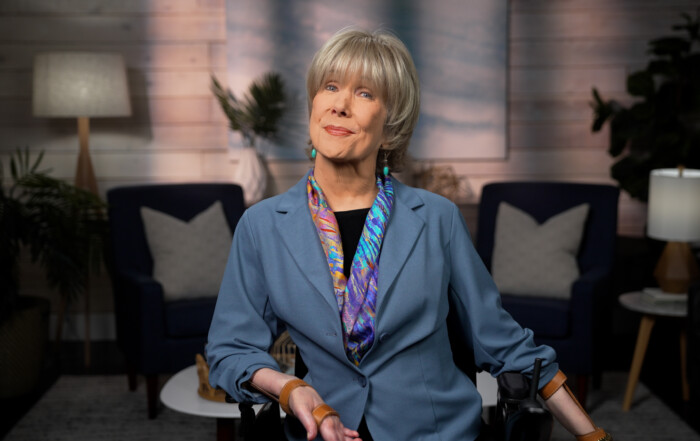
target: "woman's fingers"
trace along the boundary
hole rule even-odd
[[[307,433],[307,439],[312,440],[316,438],[318,434],[318,428],[314,419],[310,412],[302,412],[299,414],[295,414],[304,427]]]
[[[323,404],[323,400],[320,396],[313,388],[305,386],[294,389],[289,396],[289,406],[293,412],[295,417],[299,419],[307,432],[307,438],[311,440],[316,438],[320,432],[325,441],[343,441],[342,428],[337,430],[341,437],[331,435],[336,431],[325,432],[320,431],[312,412],[318,405]]]
[[[320,434],[324,441],[350,441],[359,440],[359,433],[344,427],[338,416],[334,415],[330,415],[324,418],[319,427],[318,426],[312,412],[316,408],[324,403],[319,394],[311,387],[298,387],[292,391],[289,397],[289,407],[302,424],[307,432],[307,438],[312,441]]]
[[[352,430],[348,428],[344,427],[343,430],[345,436],[348,437],[355,438],[359,438],[359,432]]]
[[[324,441],[350,441],[358,439],[359,434],[344,427],[337,416],[329,416],[323,420],[320,427],[317,427],[314,418],[309,414],[302,416],[298,416],[298,417],[307,431],[307,439],[312,440],[316,438],[319,434]]]
[[[345,428],[340,420],[337,416],[330,416],[325,418],[321,423],[319,430],[322,437],[324,441],[345,441],[348,439],[345,435]]]
[[[343,429],[344,437],[346,441],[362,441],[359,437],[359,432],[344,427]]]
[[[316,403],[322,403],[322,399],[318,395],[315,390],[309,387],[299,387],[290,393],[289,405],[295,416],[303,425],[307,432],[307,438],[310,440],[315,438],[318,434],[318,428],[312,414],[313,409],[319,404]]]

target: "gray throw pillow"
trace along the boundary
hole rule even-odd
[[[141,214],[144,224],[147,240],[154,263],[153,277],[163,285],[165,301],[216,296],[223,276],[231,243],[232,235],[225,217],[221,202],[219,200],[187,222],[147,207],[141,207]]]
[[[551,217],[541,225],[527,213],[503,201],[498,208],[492,264],[492,275],[500,291],[505,294],[542,297],[569,298],[571,294],[571,285],[579,277],[579,270],[576,258],[589,208],[589,204],[582,204]]]

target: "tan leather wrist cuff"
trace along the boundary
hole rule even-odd
[[[567,378],[563,372],[560,369],[555,376],[545,386],[540,389],[539,393],[541,398],[545,400],[549,399],[560,387],[565,384]]]
[[[285,413],[289,415],[293,415],[293,413],[289,407],[289,400],[291,392],[295,389],[299,387],[310,387],[306,382],[300,379],[293,379],[284,384],[280,393],[279,400],[280,406]]]
[[[326,417],[333,416],[339,416],[338,412],[328,405],[324,403],[319,405],[313,409],[312,414],[315,420],[318,427],[320,427],[321,423]]]
[[[612,441],[612,436],[604,431],[603,429],[597,428],[596,430],[590,433],[583,435],[577,435],[576,437],[577,441]]]

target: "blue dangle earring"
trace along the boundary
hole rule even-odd
[[[315,148],[313,147],[312,146],[311,153],[311,158],[314,159],[316,158],[317,152]]]
[[[389,152],[387,151],[384,152],[383,169],[383,174],[384,176],[388,176],[390,172],[388,161],[388,156]]]

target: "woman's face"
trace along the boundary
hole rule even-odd
[[[319,161],[365,163],[374,170],[377,156],[380,145],[385,141],[384,128],[387,111],[379,92],[373,89],[358,75],[346,75],[342,77],[329,76],[313,98],[310,120],[310,138],[317,151],[317,166]]]

